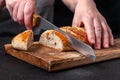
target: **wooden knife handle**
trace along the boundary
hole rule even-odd
[[[37,14],[33,14],[33,18],[32,25],[33,27],[37,27],[39,25],[40,21],[40,16]]]

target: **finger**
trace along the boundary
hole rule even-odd
[[[108,28],[109,38],[110,42],[109,40],[110,44],[110,45],[114,45],[114,40],[112,32],[109,26]]]
[[[17,21],[17,16],[19,3],[16,3],[16,4],[13,9],[13,20],[16,21]]]
[[[109,39],[108,28],[106,27],[108,27],[105,22],[102,21],[101,23],[103,31],[103,36],[102,34],[103,38],[103,46],[104,48],[108,48],[109,46]]]
[[[94,19],[93,22],[94,22],[95,30],[95,35],[96,41],[94,47],[96,49],[100,49],[101,47],[101,39],[102,33],[101,24],[99,20],[98,19]]]
[[[18,9],[17,20],[19,24],[24,24],[24,12],[25,2],[23,2],[25,1],[21,2]]]
[[[81,16],[79,15],[77,11],[76,11],[73,18],[72,25],[74,27],[79,27],[80,25],[81,20]]]
[[[32,3],[34,2],[28,2],[25,4],[24,13],[24,22],[27,29],[32,29],[32,19],[35,8],[34,4]]]
[[[85,27],[88,39],[88,40],[91,44],[95,44],[95,32],[93,22],[93,20],[88,18],[84,18],[86,19],[83,19],[84,27]]]

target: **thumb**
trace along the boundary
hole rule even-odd
[[[26,26],[27,31],[28,30],[32,30],[32,29],[31,25],[30,27]]]
[[[79,15],[76,11],[73,18],[72,25],[73,27],[77,27],[81,26],[81,20],[80,13]]]

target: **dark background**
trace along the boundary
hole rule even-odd
[[[0,13],[0,16],[5,16],[5,18],[0,17],[0,22],[1,20],[0,27],[0,80],[119,80],[120,78],[120,59],[115,59],[98,63],[88,65],[77,67],[70,69],[54,72],[48,72],[42,69],[36,67],[32,65],[17,59],[9,55],[7,55],[4,49],[4,44],[10,43],[12,38],[17,34],[22,31],[26,29],[25,28],[12,21],[9,16],[8,14],[6,17],[6,15],[7,10],[5,13]],[[71,11],[69,11],[67,7],[66,8],[64,4],[62,4],[60,0],[55,0],[58,2],[56,3],[55,4],[55,12],[54,24],[56,24],[58,26],[71,25],[73,14]],[[96,1],[100,1],[102,0],[98,0]],[[106,0],[103,1],[108,1],[109,0]],[[115,20],[117,19],[115,16]],[[115,25],[117,24],[113,22]],[[100,4],[98,7],[101,6]],[[112,2],[110,2],[111,5]],[[115,0],[118,1],[120,0]],[[113,13],[115,14],[114,11]],[[104,6],[106,6],[105,4]],[[8,19],[9,17],[9,21]],[[12,29],[11,27],[12,25]],[[6,28],[7,26],[7,30]],[[119,31],[119,28],[118,29]]]
[[[55,4],[54,5],[54,24],[60,27],[63,26],[71,26],[73,17],[73,14],[74,16],[73,12],[68,9],[69,8],[65,6],[61,1],[62,0],[56,0]]]

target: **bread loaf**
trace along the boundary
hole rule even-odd
[[[33,34],[32,30],[27,30],[25,31],[20,33],[13,38],[11,42],[13,48],[21,50],[28,50],[31,45],[32,45],[33,41]]]
[[[62,34],[54,30],[48,30],[44,32],[41,34],[39,41],[40,43],[41,44],[48,47],[56,49],[60,51],[73,50],[74,50],[69,44],[69,43],[66,37]],[[86,33],[84,28],[76,27],[64,26],[66,27],[59,28],[62,30],[66,32],[79,40],[84,42],[85,43],[89,44]]]

